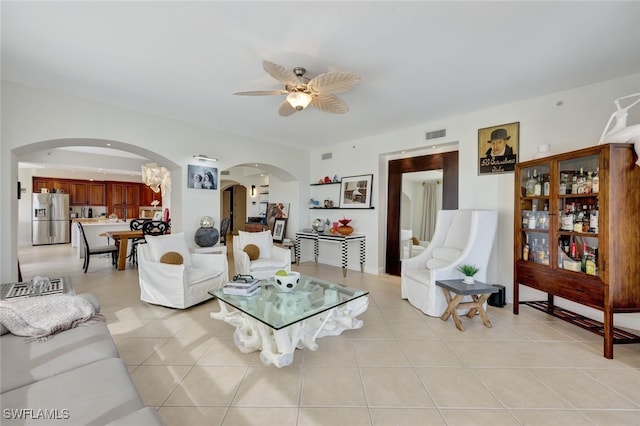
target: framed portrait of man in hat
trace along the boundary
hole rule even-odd
[[[513,172],[518,161],[519,135],[519,122],[512,123],[489,127],[478,130],[478,175],[495,174],[509,172]]]

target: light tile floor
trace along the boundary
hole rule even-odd
[[[97,293],[116,344],[146,405],[157,407],[168,425],[351,425],[640,425],[640,344],[616,345],[614,361],[602,357],[602,338],[525,306],[516,317],[509,307],[487,309],[494,328],[484,328],[480,320],[463,317],[465,332],[458,331],[450,319],[448,323],[422,314],[399,296],[399,278],[385,275],[377,276],[351,271],[345,280],[339,268],[307,263],[293,268],[307,274],[370,291],[370,306],[362,316],[364,328],[320,339],[318,351],[296,350],[293,365],[280,369],[262,365],[257,353],[243,354],[233,345],[233,327],[209,317],[209,312],[220,309],[215,299],[184,311],[140,303],[136,268],[128,264],[126,271],[113,270],[108,259],[92,256],[88,274],[82,274],[81,264],[68,245],[20,248],[19,257],[26,280],[34,275],[71,276],[77,291]]]

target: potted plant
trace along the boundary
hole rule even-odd
[[[458,271],[465,275],[463,282],[467,284],[473,284],[474,282],[474,278],[473,278],[476,273],[480,271],[480,269],[474,265],[468,264],[462,264],[457,267]]]

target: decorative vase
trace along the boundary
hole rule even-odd
[[[201,247],[212,247],[218,242],[219,238],[219,232],[216,228],[212,227],[200,227],[196,232],[194,238],[197,245]]]
[[[467,284],[474,284],[475,281],[473,276],[465,276],[463,280],[464,283]]]
[[[353,227],[346,225],[341,225],[336,228],[336,230],[339,234],[344,235],[350,235],[354,231]]]

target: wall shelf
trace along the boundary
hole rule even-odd
[[[309,185],[311,186],[315,186],[332,185],[341,184],[341,182],[331,182],[327,183],[315,183]]]
[[[375,208],[373,207],[360,208],[356,207],[331,207],[327,208],[323,207],[309,207],[309,209],[314,210],[348,210],[346,209],[353,210],[371,210]]]

